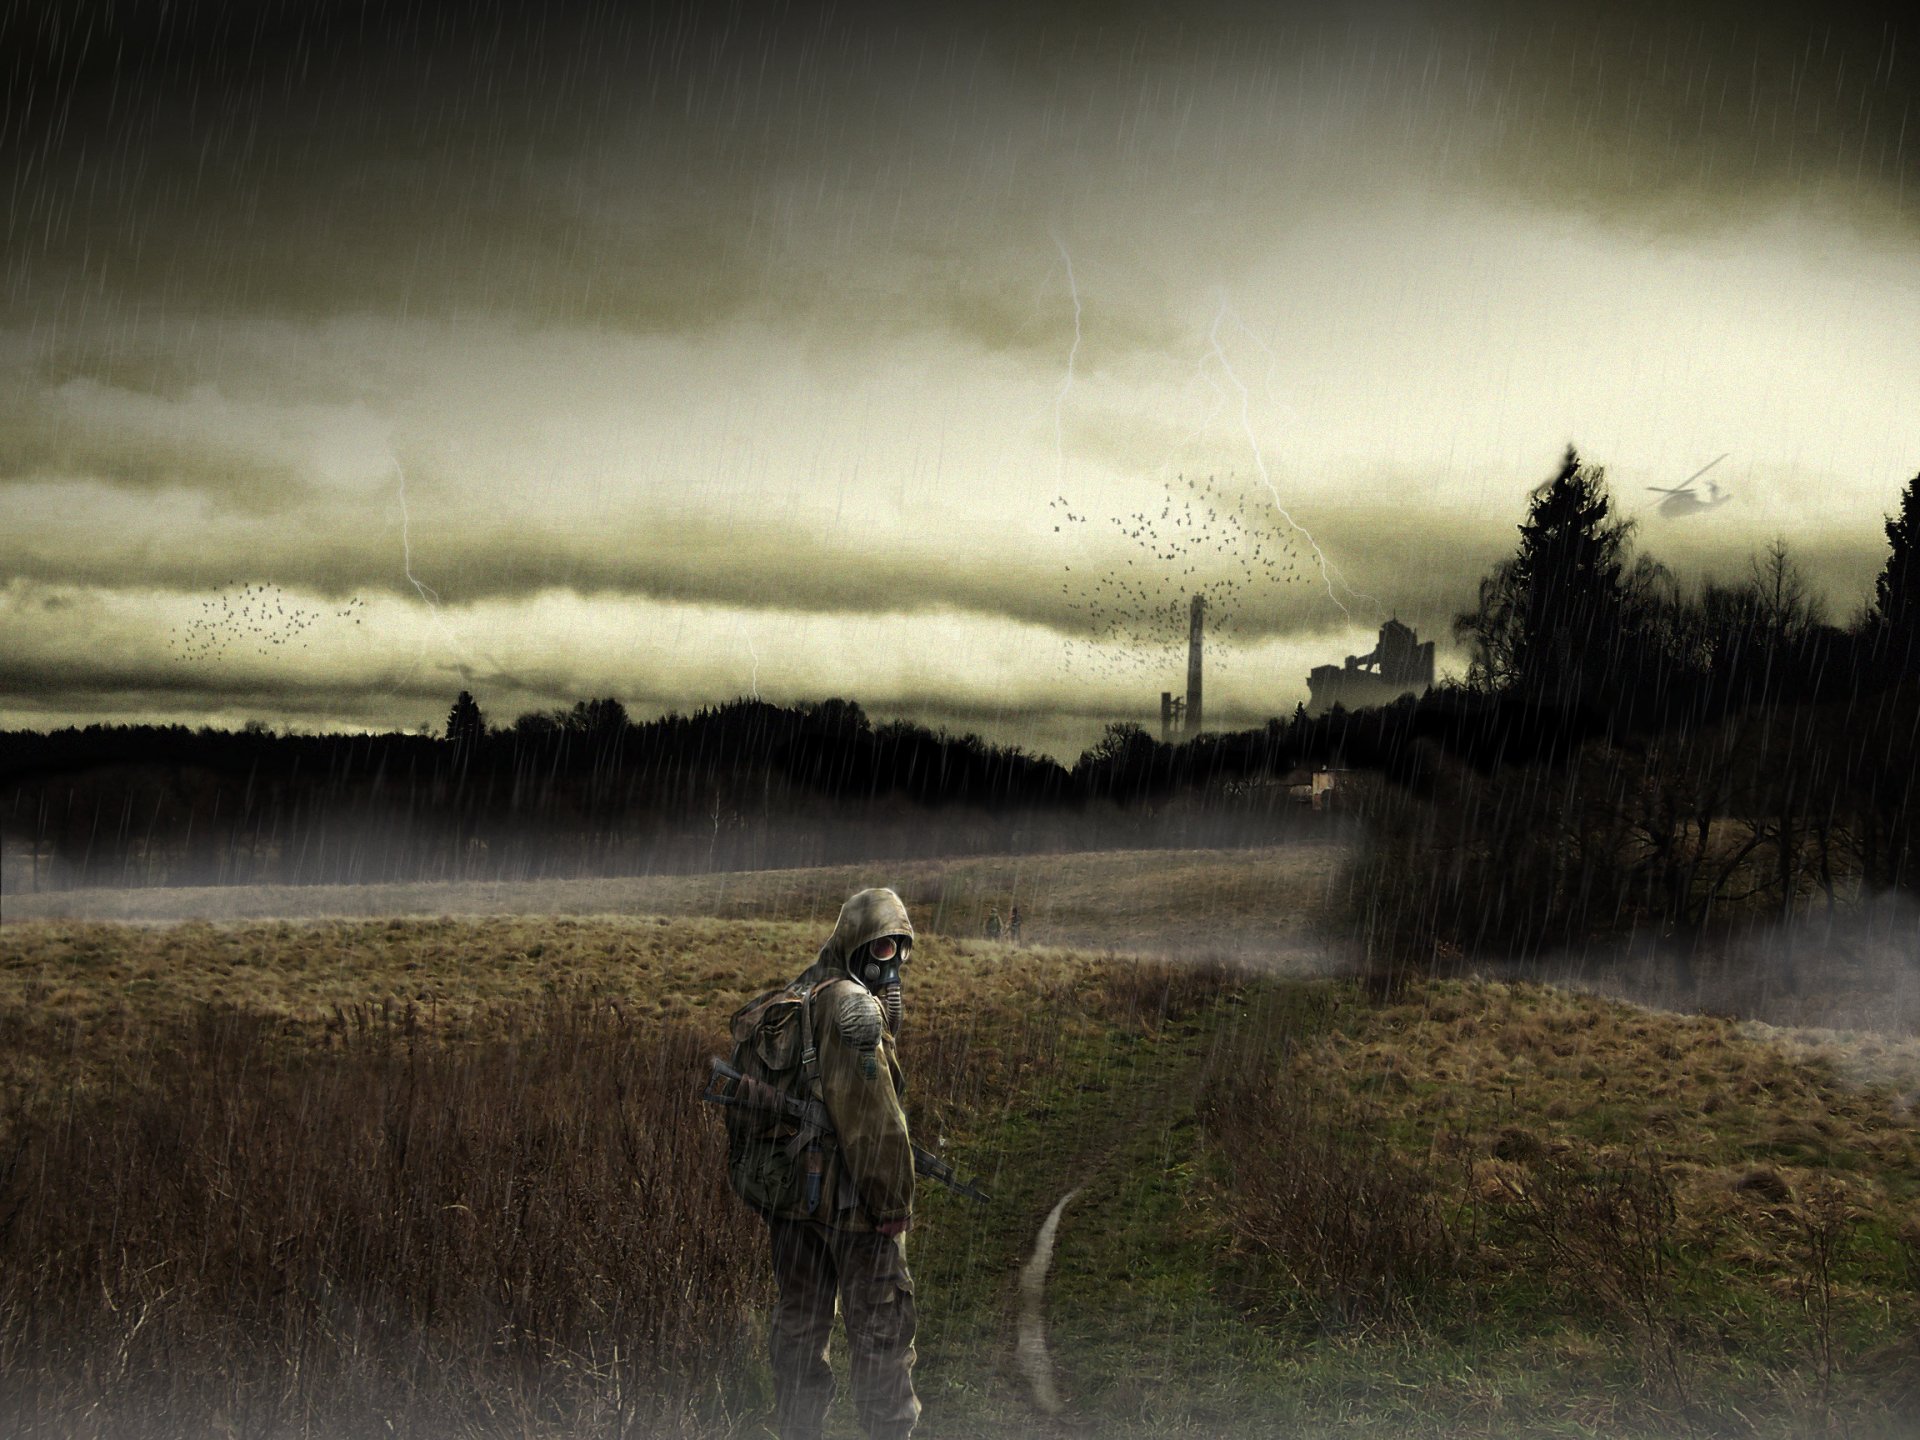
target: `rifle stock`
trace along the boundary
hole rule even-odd
[[[826,1108],[817,1102],[782,1094],[716,1057],[711,1060],[711,1075],[700,1099],[711,1103],[742,1106],[768,1113],[783,1114],[826,1135],[834,1133]],[[916,1174],[934,1181],[977,1203],[990,1203],[990,1197],[974,1183],[960,1180],[949,1164],[917,1144],[911,1144]]]

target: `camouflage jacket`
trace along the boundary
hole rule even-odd
[[[838,1229],[865,1231],[885,1222],[911,1218],[915,1181],[908,1124],[902,1106],[904,1079],[878,1003],[863,985],[843,976],[820,983],[808,999],[818,1055],[819,1097],[832,1119],[835,1133],[822,1144],[825,1162],[821,1210],[810,1216],[797,1206],[778,1212],[783,1218],[820,1220]]]

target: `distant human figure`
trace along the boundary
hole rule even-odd
[[[1007,929],[1007,937],[1010,942],[1017,945],[1020,941],[1021,921],[1020,908],[1016,905],[1011,908]]]
[[[992,907],[985,928],[985,937],[991,941],[997,941],[1001,938],[1003,927],[1000,913],[997,906]]]

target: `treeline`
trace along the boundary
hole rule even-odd
[[[1395,963],[1637,946],[1685,959],[1735,929],[1770,926],[1786,983],[1796,983],[1795,939],[1809,918],[1828,924],[1920,884],[1920,479],[1908,484],[1885,528],[1890,549],[1871,603],[1841,626],[1825,612],[1783,540],[1753,558],[1745,580],[1688,586],[1632,547],[1632,526],[1615,517],[1604,475],[1569,449],[1559,470],[1533,492],[1514,554],[1488,573],[1455,627],[1473,657],[1467,681],[1380,713],[1390,780],[1369,793],[1370,848],[1352,875],[1352,916],[1374,960]]]
[[[1632,525],[1616,518],[1603,473],[1571,450],[1532,495],[1514,553],[1484,576],[1455,629],[1473,659],[1466,679],[1380,709],[1290,719],[1168,746],[1134,723],[1115,723],[1074,765],[901,721],[877,725],[850,699],[782,707],[748,699],[638,723],[611,697],[493,724],[470,693],[455,698],[441,734],[313,735],[141,726],[0,734],[0,816],[8,890],[103,884],[320,883],[750,869],[914,856],[1146,845],[1234,845],[1279,840],[1321,820],[1290,799],[1286,778],[1300,766],[1342,768],[1335,805],[1365,820],[1371,840],[1350,874],[1353,927],[1369,952],[1397,963],[1451,956],[1532,954],[1624,938],[1687,949],[1734,923],[1838,915],[1920,883],[1920,477],[1901,496],[1872,603],[1842,624],[1826,613],[1783,541],[1755,556],[1744,580],[1688,585],[1632,546]]]
[[[1276,838],[1295,820],[1270,790],[1228,785],[1288,764],[1307,738],[1278,726],[1174,747],[1152,744],[1136,726],[1117,725],[1071,768],[1013,747],[897,721],[877,725],[849,699],[786,707],[747,699],[636,723],[616,698],[596,699],[493,726],[470,693],[456,697],[442,734],[300,735],[253,724],[238,732],[177,726],[102,726],[0,735],[0,801],[10,890],[108,884],[346,883],[415,878],[506,878],[808,865],[881,857],[1140,844],[1236,844]]]

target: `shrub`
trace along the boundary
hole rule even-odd
[[[1276,1266],[1293,1293],[1279,1298],[1283,1309],[1303,1305],[1315,1323],[1327,1329],[1408,1318],[1450,1289],[1466,1246],[1465,1233],[1427,1168],[1396,1156],[1386,1138],[1289,1072],[1276,1077],[1270,1067],[1250,1066],[1214,1080],[1202,1122],[1228,1173],[1226,1206],[1241,1242],[1257,1261]]]

